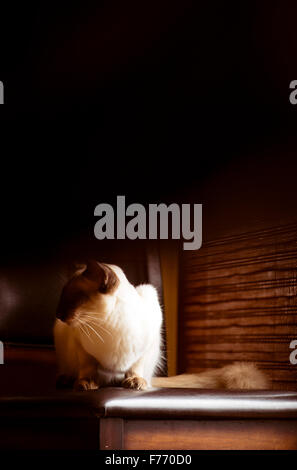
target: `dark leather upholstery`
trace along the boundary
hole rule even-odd
[[[53,392],[55,388],[55,357],[52,332],[55,319],[56,308],[63,287],[76,268],[76,264],[84,262],[90,258],[96,259],[121,266],[129,279],[134,285],[151,281],[158,289],[162,304],[162,290],[158,250],[154,243],[146,244],[126,242],[115,244],[93,241],[88,237],[81,236],[53,248],[52,256],[45,252],[43,256],[39,253],[32,253],[32,258],[16,256],[0,266],[0,339],[4,344],[4,365],[0,365],[0,396],[13,397],[22,395],[35,397],[43,393]]]
[[[59,262],[54,263],[50,260],[43,260],[42,263],[28,265],[6,266],[1,268],[0,273],[0,340],[5,341],[23,343],[52,343],[52,328],[54,323],[56,306],[63,286],[67,279],[67,266],[63,266]]]
[[[271,419],[297,418],[297,392],[255,391],[250,392],[244,391],[223,391],[188,389],[153,389],[146,391],[133,391],[117,387],[111,387],[103,388],[97,391],[83,392],[49,390],[38,388],[36,395],[25,396],[17,393],[13,396],[2,396],[0,402],[0,416],[7,416],[16,415],[20,417],[41,416],[85,416],[108,417],[134,419],[199,419],[203,418],[212,419]]]
[[[122,417],[134,419],[144,418],[165,419],[186,419],[213,418],[283,418],[292,417],[297,418],[297,392],[251,391],[230,391],[183,389],[168,389],[164,388],[140,392],[131,392],[126,390],[104,389],[98,394],[98,405],[100,402],[100,410],[104,410],[104,417]]]
[[[0,266],[0,341],[7,342],[33,344],[52,344],[52,328],[54,323],[56,309],[62,288],[75,269],[75,263],[80,263],[91,257],[102,261],[117,264],[123,268],[129,280],[134,284],[149,282],[158,283],[159,292],[162,296],[162,287],[160,283],[160,278],[156,274],[156,269],[160,272],[155,249],[138,244],[129,244],[113,246],[107,243],[94,242],[86,241],[82,238],[57,247],[53,256],[33,257],[31,261],[21,259],[18,263],[16,261]],[[150,278],[153,273],[155,279]],[[156,266],[152,270],[151,265]]]
[[[63,285],[69,274],[69,258],[58,257],[29,264],[4,266],[0,270],[0,340],[5,341],[4,364],[0,366],[0,414],[1,420],[0,433],[1,439],[0,448],[13,448],[17,445],[23,448],[35,447],[35,439],[39,439],[37,446],[43,449],[45,445],[60,446],[71,446],[84,448],[98,446],[98,418],[109,418],[181,420],[220,419],[270,418],[285,419],[297,418],[297,393],[293,392],[258,391],[252,392],[235,392],[186,389],[156,389],[139,392],[118,388],[106,388],[91,392],[56,391],[55,386],[55,354],[52,342],[52,326],[54,321],[56,305]],[[134,250],[133,256],[127,250],[120,253],[101,253],[100,259],[117,263],[125,269],[130,280],[135,283],[148,281],[161,284],[156,263],[148,269],[146,253]],[[33,440],[27,442],[23,437],[29,428]],[[71,434],[74,418],[76,422],[75,433]],[[155,263],[156,258],[150,254],[150,262]],[[53,443],[47,444],[49,432]]]
[[[1,376],[0,399],[0,416],[76,416],[117,417],[135,419],[198,419],[202,418],[237,419],[257,419],[272,418],[276,419],[297,418],[297,392],[281,391],[234,391],[162,388],[145,391],[133,391],[117,387],[109,387],[89,392],[74,392],[70,390],[57,391],[55,387],[55,353],[53,347],[19,347],[11,346],[5,348],[7,361],[0,369]]]

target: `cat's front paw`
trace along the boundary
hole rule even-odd
[[[122,383],[122,386],[126,388],[137,390],[144,390],[148,388],[148,386],[146,381],[144,378],[134,375],[136,376],[131,376],[124,379]]]
[[[84,379],[77,379],[74,384],[74,390],[77,391],[78,391],[97,390],[99,387],[98,383],[96,382],[92,379],[86,378],[82,378]]]

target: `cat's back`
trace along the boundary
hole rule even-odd
[[[141,284],[136,287],[136,290],[141,297],[145,300],[149,302],[154,303],[156,302],[159,303],[158,294],[156,288],[150,284]]]
[[[136,290],[138,294],[142,300],[146,313],[154,317],[158,324],[162,322],[162,312],[160,304],[159,299],[158,293],[155,287],[149,284],[142,284],[138,286],[137,285]]]

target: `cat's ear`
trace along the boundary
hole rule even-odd
[[[103,293],[110,293],[115,290],[119,283],[119,279],[113,270],[108,266],[102,263],[100,263],[94,260],[89,260],[87,263],[87,269],[83,272],[83,276],[92,281],[98,283],[98,290]]]
[[[63,272],[59,273],[59,277],[63,283],[64,285],[71,279],[80,275],[85,271],[87,267],[86,263],[82,263],[74,261],[68,261],[63,267]]]
[[[83,263],[79,263],[75,262],[73,266],[74,274],[76,276],[80,275],[87,269],[87,265]]]

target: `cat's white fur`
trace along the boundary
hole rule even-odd
[[[128,281],[123,271],[115,265],[107,265],[115,272],[119,280],[117,287],[111,294],[100,294],[90,303],[85,305],[85,311],[98,316],[99,325],[92,323],[92,329],[88,328],[87,333],[80,328],[78,323],[69,325],[57,319],[54,328],[54,336],[59,370],[59,374],[77,378],[80,372],[79,350],[84,351],[91,357],[96,359],[100,366],[99,373],[100,377],[99,385],[111,383],[114,379],[121,380],[130,375],[136,375],[144,378],[148,387],[179,387],[249,389],[263,389],[267,387],[267,381],[263,373],[252,364],[244,363],[237,363],[218,369],[212,370],[199,374],[184,374],[175,377],[161,378],[153,378],[160,360],[162,313],[156,289],[150,285],[142,285],[135,287]],[[134,388],[145,388],[146,386]]]
[[[135,288],[127,279],[124,273],[118,266],[108,265],[116,274],[120,282],[115,292],[111,294],[102,294],[97,297],[96,302],[86,307],[88,312],[97,313],[98,317],[102,322],[103,328],[92,323],[92,327],[103,340],[99,338],[93,330],[89,328],[86,335],[78,326],[69,326],[60,320],[56,320],[54,331],[55,344],[60,374],[77,377],[79,366],[76,350],[79,343],[87,353],[95,358],[102,367],[102,379],[105,383],[125,374],[129,370],[144,378],[150,387],[151,379],[158,365],[160,357],[162,314],[156,289],[151,285],[141,285]]]

